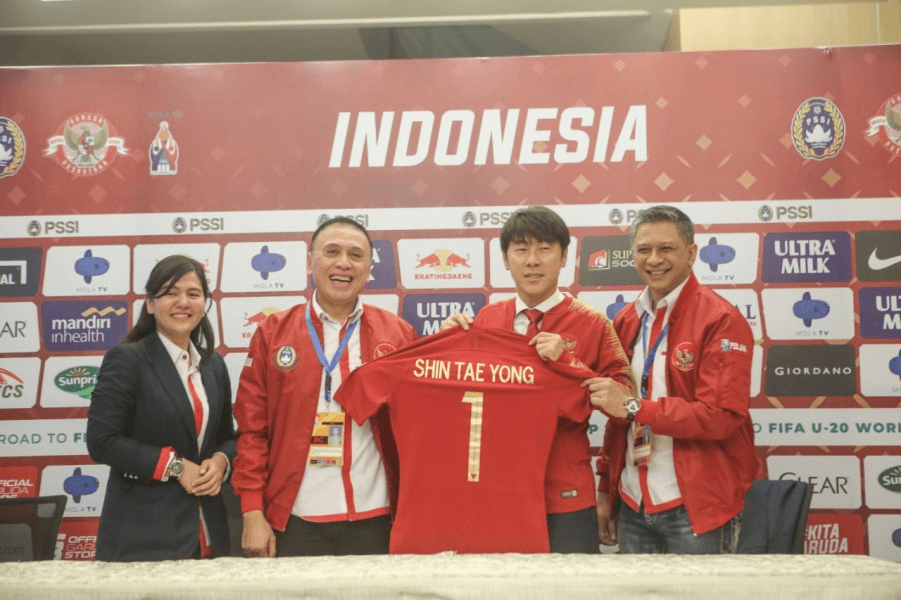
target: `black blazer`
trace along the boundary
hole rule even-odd
[[[111,467],[97,538],[96,559],[110,561],[152,561],[190,558],[199,546],[199,521],[198,498],[188,494],[175,479],[163,483],[152,478],[164,446],[173,446],[179,455],[197,464],[221,451],[232,461],[236,453],[229,377],[222,358],[216,353],[199,367],[211,414],[199,453],[192,404],[180,380],[175,365],[158,335],[154,333],[135,343],[118,345],[107,352],[102,362],[88,412],[87,445],[92,460]],[[228,556],[230,552],[227,513],[220,495],[200,497],[212,545],[217,556]]]

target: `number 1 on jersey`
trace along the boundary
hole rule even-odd
[[[480,473],[481,434],[482,426],[483,400],[483,393],[479,392],[465,392],[462,402],[471,404],[469,444],[468,482],[478,482]]]

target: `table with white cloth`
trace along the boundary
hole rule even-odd
[[[342,600],[418,599],[484,600],[678,599],[683,600],[901,600],[901,564],[863,556],[748,555],[717,555],[695,556],[673,555],[463,555],[445,553],[434,555],[369,556],[258,559],[229,558],[143,563],[115,563],[54,561],[0,564],[0,600],[163,599],[257,600],[287,598]]]

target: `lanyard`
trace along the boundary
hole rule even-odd
[[[647,395],[648,382],[650,370],[653,364],[656,353],[661,342],[665,336],[668,328],[668,323],[662,328],[652,348],[648,349],[649,339],[648,341],[647,326],[648,312],[646,311],[642,317],[642,337],[644,340],[645,360],[643,369],[641,383],[641,397],[646,399]]]
[[[348,326],[335,354],[330,363],[326,359],[322,345],[311,319],[311,308],[312,300],[306,304],[305,314],[308,330],[319,360],[325,372],[325,382],[324,395],[327,406],[331,400],[331,385],[332,381],[331,374],[339,362],[359,321],[355,320]]]

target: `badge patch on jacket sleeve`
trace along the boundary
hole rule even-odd
[[[674,366],[683,371],[687,371],[692,370],[695,366],[695,354],[692,342],[684,342],[679,344],[678,344],[672,353],[672,361]]]
[[[743,344],[733,342],[726,338],[722,338],[721,341],[721,349],[723,352],[736,351],[747,353],[748,351],[747,347]]]
[[[374,358],[379,358],[388,354],[396,350],[394,346],[388,343],[379,343],[374,350]]]
[[[277,350],[273,358],[273,361],[276,367],[282,370],[287,370],[293,368],[297,359],[297,353],[293,347],[289,345],[284,345]]]

